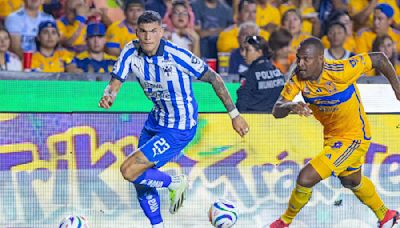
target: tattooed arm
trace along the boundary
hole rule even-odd
[[[113,78],[112,78],[107,86],[104,91],[103,96],[100,101],[99,103],[99,107],[107,109],[111,107],[116,97],[116,96],[120,89],[122,84],[122,82],[117,79]]]
[[[216,72],[211,69],[209,69],[201,78],[200,80],[206,82],[210,83],[212,86],[217,95],[224,105],[229,114],[232,119],[232,124],[237,133],[243,136],[249,131],[249,128],[247,123],[240,115],[240,114],[236,108],[227,89],[226,88],[222,78]]]
[[[214,90],[224,105],[227,111],[230,112],[235,109],[236,109],[236,107],[233,102],[230,95],[227,90],[223,81],[223,80],[220,75],[219,75],[214,71],[210,68],[201,78],[200,80],[206,82],[210,83],[213,87]]]
[[[397,76],[394,68],[392,64],[385,54],[381,52],[371,52],[373,53],[369,53],[369,55],[371,59],[373,68],[382,73],[389,81],[395,93],[397,99],[400,101],[400,82]]]

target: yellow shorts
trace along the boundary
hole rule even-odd
[[[311,160],[310,163],[320,176],[323,180],[332,175],[335,176],[347,176],[360,170],[361,166],[363,163],[365,155],[367,152],[370,145],[370,141],[364,140],[359,140],[337,139],[338,138],[325,141],[323,149],[320,154]]]

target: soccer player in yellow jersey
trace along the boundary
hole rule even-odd
[[[360,100],[360,96],[355,82],[360,75],[374,68],[383,73],[389,81],[398,100],[400,100],[400,82],[396,76],[394,68],[386,56],[380,52],[362,54],[343,60],[323,60],[324,47],[318,38],[311,37],[304,40],[297,51],[297,65],[291,78],[287,83],[273,109],[274,118],[285,118],[290,112],[305,116],[314,115],[324,127],[324,147],[320,154],[315,157],[300,171],[295,188],[292,192],[286,212],[277,220],[269,226],[273,228],[288,227],[294,218],[307,203],[311,196],[313,186],[332,175],[339,177],[343,186],[352,190],[356,197],[373,211],[378,218],[380,227],[391,227],[400,219],[399,212],[387,208],[378,194],[371,180],[361,174],[361,160],[369,148],[371,135],[367,118]],[[300,91],[306,103],[292,101]]]

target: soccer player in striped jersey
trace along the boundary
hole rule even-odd
[[[274,107],[273,114],[276,118],[285,118],[290,112],[305,116],[313,115],[324,126],[324,147],[320,154],[313,158],[299,173],[296,186],[292,192],[287,210],[280,218],[269,226],[273,228],[279,228],[288,227],[294,218],[307,203],[311,196],[313,186],[332,175],[338,177],[344,187],[351,189],[357,198],[371,209],[378,218],[378,227],[391,227],[400,219],[399,212],[387,208],[378,194],[371,180],[361,174],[362,160],[369,148],[371,137],[369,125],[360,98],[356,84],[356,80],[363,74],[374,68],[383,73],[389,81],[398,100],[400,100],[400,83],[396,75],[394,68],[387,57],[382,53],[378,52],[361,54],[344,60],[324,60],[324,48],[319,38],[308,38],[301,43],[297,53],[297,67],[292,76],[285,86]],[[300,91],[306,103],[292,101]]]
[[[156,188],[168,188],[170,193],[170,206],[169,210],[173,215],[182,205],[188,185],[186,176],[172,176],[158,169],[182,151],[195,135],[198,114],[197,105],[192,88],[192,77],[210,83],[227,110],[232,120],[233,127],[242,138],[249,130],[248,125],[237,110],[225,86],[221,77],[210,68],[199,58],[187,50],[179,47],[168,41],[162,39],[163,33],[160,15],[153,11],[146,11],[138,18],[137,39],[127,44],[122,51],[118,60],[114,67],[109,85],[105,89],[104,94],[99,103],[100,107],[108,109],[113,103],[122,84],[130,73],[136,76],[146,95],[154,104],[139,138],[138,149],[126,158],[121,167],[121,172],[124,178],[135,185],[140,206],[154,228],[163,227],[163,221],[160,211],[160,198]]]

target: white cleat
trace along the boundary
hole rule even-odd
[[[183,204],[183,202],[186,198],[186,192],[188,188],[189,184],[188,183],[188,179],[186,175],[181,175],[173,177],[173,184],[171,185],[176,186],[173,188],[169,188],[170,202],[170,206],[169,210],[171,214],[175,214]]]

